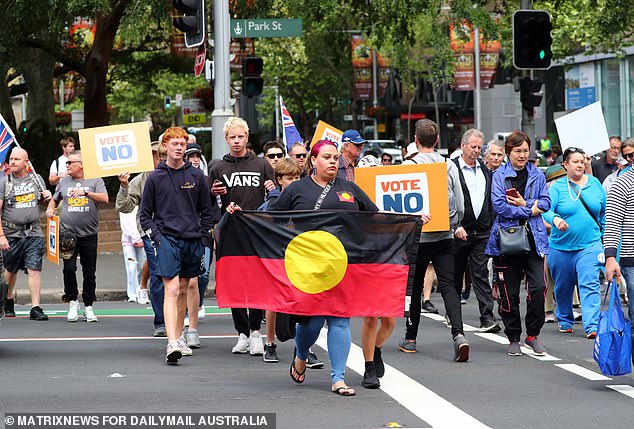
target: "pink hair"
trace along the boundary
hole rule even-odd
[[[337,148],[337,146],[334,142],[327,140],[320,140],[311,148],[310,153],[310,157],[317,157],[324,146],[329,145],[334,147]]]

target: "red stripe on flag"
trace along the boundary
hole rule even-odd
[[[216,264],[216,290],[218,306],[222,308],[255,308],[302,315],[328,315],[342,317],[371,316],[402,317],[404,313],[404,303],[409,267],[404,265],[388,264],[350,264],[343,279],[337,286],[318,294],[307,294],[294,287],[286,274],[283,259],[266,259],[255,256],[223,256]]]

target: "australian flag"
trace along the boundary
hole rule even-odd
[[[4,162],[14,140],[14,136],[10,128],[2,116],[0,114],[0,163]]]
[[[286,107],[281,96],[280,97],[280,101],[282,121],[284,130],[283,137],[284,144],[288,152],[292,145],[298,142],[303,143],[303,140],[300,135],[293,121],[293,120]]]

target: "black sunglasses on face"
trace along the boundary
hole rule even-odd
[[[301,153],[299,154],[294,154],[292,155],[296,158],[306,158],[307,154],[305,153]]]
[[[623,156],[624,158],[629,160],[629,159],[634,157],[634,152],[626,154],[623,154]]]
[[[66,165],[68,166],[72,164],[73,163],[83,162],[81,161],[66,161]]]
[[[270,159],[280,158],[280,159],[284,157],[284,154],[282,153],[273,153],[265,155]]]

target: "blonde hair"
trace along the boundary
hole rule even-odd
[[[241,118],[237,117],[231,117],[225,122],[224,127],[224,133],[225,137],[227,136],[229,131],[233,128],[234,128],[238,127],[243,129],[246,133],[247,135],[249,132],[249,128],[247,122]]]

